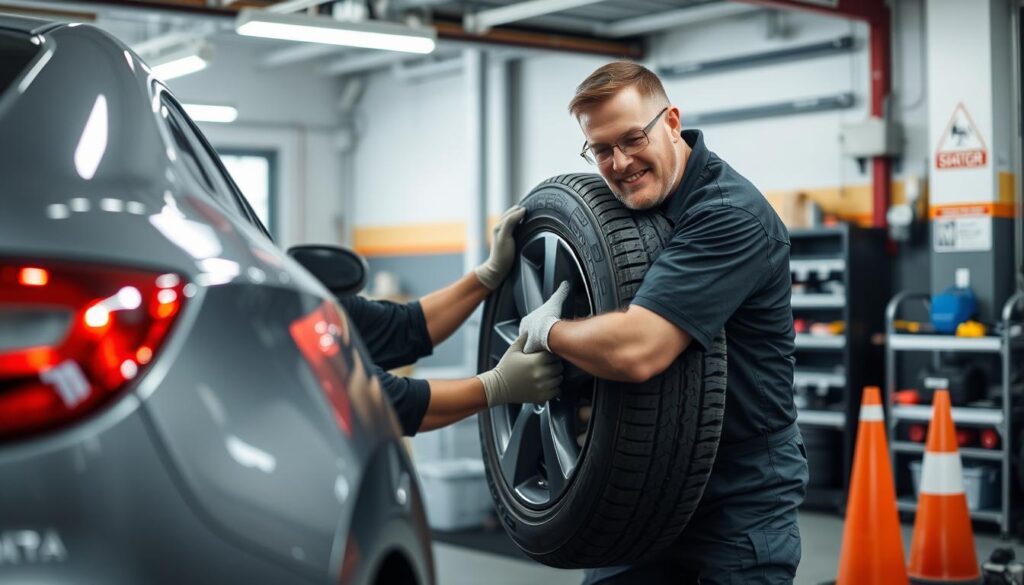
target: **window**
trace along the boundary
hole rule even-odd
[[[209,194],[214,195],[216,191],[210,178],[206,171],[200,163],[198,155],[194,150],[178,117],[174,115],[170,109],[166,109],[165,118],[175,145],[175,150],[178,156],[191,173],[201,184]]]
[[[0,31],[0,94],[4,93],[30,63],[40,50],[40,47],[31,43],[27,36],[10,34]]]
[[[173,139],[176,153],[193,176],[200,184],[206,192],[228,209],[246,216],[245,210],[235,198],[231,190],[218,174],[219,169],[203,148],[204,144],[179,107],[165,94],[162,100],[161,114],[167,124]]]
[[[268,227],[271,233],[275,233],[276,222],[274,217],[276,170],[277,155],[272,151],[258,151],[231,149],[219,149],[221,160],[234,182],[246,199],[261,222]]]
[[[268,237],[272,237],[264,218],[272,220],[269,212],[272,208],[273,164],[275,160],[274,153],[262,153],[268,162],[267,179],[264,183],[267,187],[267,194],[265,198],[265,215],[261,217],[255,212],[242,194],[218,155],[205,139],[200,131],[184,112],[180,105],[166,92],[162,97],[162,116],[166,121],[175,142],[176,150],[191,173],[210,195],[227,209],[239,214]]]

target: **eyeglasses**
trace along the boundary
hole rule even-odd
[[[620,137],[615,143],[607,144],[588,145],[585,141],[581,155],[591,165],[600,165],[609,162],[613,157],[614,148],[618,148],[624,155],[631,156],[637,154],[642,151],[649,145],[650,141],[648,134],[658,120],[669,108],[665,107],[642,129],[629,132]]]

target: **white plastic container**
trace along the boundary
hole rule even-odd
[[[963,466],[963,473],[964,489],[969,510],[974,511],[982,509],[999,507],[1000,491],[999,479],[1000,475],[999,468],[992,466]],[[909,463],[915,496],[919,493],[920,480],[922,464],[920,460],[914,460]]]
[[[426,509],[428,523],[432,529],[445,531],[461,530],[481,526],[494,508],[487,488],[483,461],[477,459],[460,458],[424,462],[417,465]]]

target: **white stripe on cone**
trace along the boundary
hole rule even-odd
[[[883,421],[883,409],[881,405],[862,405],[860,412],[860,420],[870,422],[879,421]]]
[[[961,460],[958,452],[950,453],[941,453],[925,452],[923,460],[920,484],[920,494],[925,495],[958,495],[964,493],[964,489]]]

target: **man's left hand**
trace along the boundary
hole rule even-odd
[[[502,282],[514,264],[515,258],[515,241],[513,236],[515,228],[524,218],[526,211],[524,207],[516,205],[506,211],[495,225],[493,239],[489,257],[485,262],[476,268],[475,273],[482,284],[491,291],[495,290]]]
[[[569,293],[569,282],[563,281],[549,299],[542,305],[521,319],[519,330],[520,334],[526,333],[528,337],[524,349],[524,353],[531,353],[542,350],[551,352],[548,343],[548,336],[551,329],[560,318],[562,313],[562,306]]]

